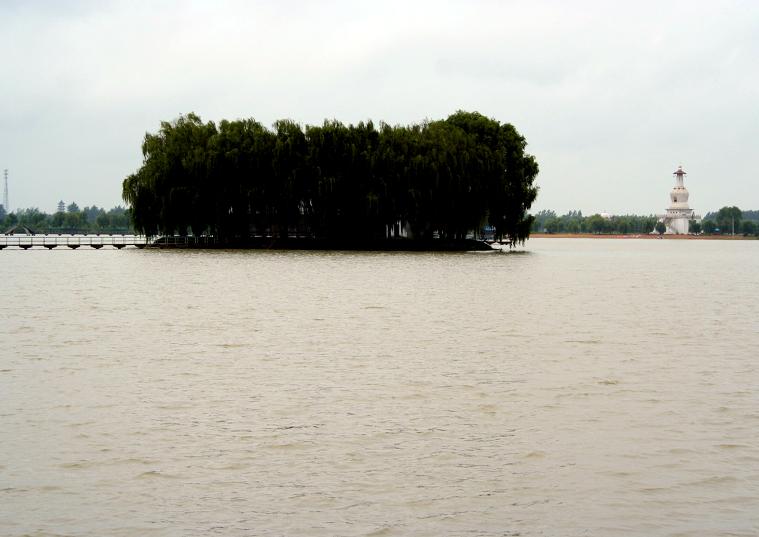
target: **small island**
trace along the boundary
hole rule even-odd
[[[143,166],[123,181],[123,199],[129,204],[134,228],[147,236],[212,236],[215,244],[227,247],[410,250],[465,250],[490,248],[480,240],[487,229],[488,238],[514,247],[528,239],[533,218],[527,212],[536,198],[538,165],[534,157],[525,153],[526,141],[513,126],[473,112],[459,111],[445,119],[406,126],[375,125],[371,121],[350,125],[328,120],[319,126],[302,126],[290,120],[276,121],[271,131],[253,119],[205,123],[192,112],[172,122],[163,122],[158,134],[147,133],[142,144]]]

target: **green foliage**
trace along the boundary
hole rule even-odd
[[[595,214],[590,216],[587,220],[587,225],[588,229],[591,233],[598,234],[605,232],[607,228],[605,219],[599,214]]]
[[[290,120],[277,121],[270,131],[252,119],[204,123],[192,113],[171,123],[163,122],[157,134],[147,134],[143,143],[143,166],[123,181],[123,197],[133,212],[135,228],[146,234],[213,234],[221,240],[234,240],[257,235],[287,237],[291,235],[330,238],[373,239],[397,236],[405,229],[415,238],[463,238],[489,224],[495,231],[495,237],[515,244],[526,240],[534,217],[526,213],[538,193],[534,181],[539,169],[534,158],[525,153],[526,142],[514,127],[477,114],[459,111],[445,120],[407,126],[375,125],[371,122],[348,126],[334,120],[303,128]]]
[[[0,232],[19,224],[25,225],[37,233],[130,233],[134,231],[131,225],[129,214],[123,207],[114,207],[108,211],[92,206],[80,211],[63,212],[59,211],[52,214],[43,213],[36,208],[23,209],[7,215],[0,219]]]
[[[666,225],[663,222],[659,221],[655,223],[655,231],[661,235],[665,233],[666,229]]]
[[[745,236],[756,235],[758,227],[754,221],[748,220],[744,220],[741,224],[740,232]]]
[[[536,232],[540,232],[547,231],[546,223],[551,220],[557,218],[557,216],[555,212],[551,210],[541,210],[533,216],[533,221],[531,231]]]
[[[741,212],[741,220],[751,220],[759,223],[759,210],[746,210]],[[718,212],[708,212],[704,217],[704,219],[716,220],[717,218]],[[727,206],[723,208],[728,208]]]
[[[532,232],[561,233],[629,234],[650,233],[652,229],[660,233],[666,231],[666,227],[657,225],[658,218],[653,215],[644,216],[628,215],[605,217],[595,214],[589,217],[583,217],[580,211],[571,211],[561,216],[550,210],[542,210],[534,216]],[[735,223],[735,232],[747,235],[759,233],[759,211],[742,211],[736,207],[723,207],[719,212],[708,213],[700,223],[695,220],[689,220],[689,233],[700,234],[698,233],[711,234],[718,233],[731,234],[733,223]],[[744,227],[747,221],[754,222],[754,232],[750,224]]]
[[[657,219],[652,215],[645,216],[625,215],[606,217],[596,214],[584,218],[581,211],[570,211],[564,215],[558,217],[554,211],[544,210],[535,215],[531,231],[537,232],[558,233],[586,233],[635,234],[648,233],[653,229]]]
[[[741,228],[740,225],[742,217],[742,212],[738,207],[732,206],[734,207],[723,207],[716,213],[716,224],[722,234],[731,234],[735,231],[739,232]]]

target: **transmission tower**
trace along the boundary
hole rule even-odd
[[[6,168],[4,171],[4,186],[3,203],[3,207],[8,214],[10,211],[8,199],[8,171]]]

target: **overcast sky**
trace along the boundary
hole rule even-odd
[[[459,109],[477,111],[518,128],[540,164],[538,210],[650,214],[665,211],[676,165],[685,167],[692,206],[699,214],[727,205],[759,210],[759,1],[616,1],[356,1],[314,2],[292,1],[149,1],[141,2],[0,0],[0,168],[9,168],[10,208],[35,207],[51,213],[59,200],[109,208],[120,203],[121,180],[141,165],[140,143],[146,131],[155,132],[160,122],[193,111],[206,121],[252,117],[267,125],[286,117],[302,123],[321,123],[326,117],[349,123],[369,119],[396,124],[443,118]]]

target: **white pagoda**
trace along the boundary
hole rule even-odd
[[[689,194],[684,185],[684,176],[688,174],[679,165],[674,174],[676,182],[670,193],[671,202],[666,214],[660,217],[659,221],[664,223],[666,227],[665,234],[688,234],[689,230],[689,221],[698,218],[695,214],[694,210],[689,207]]]

